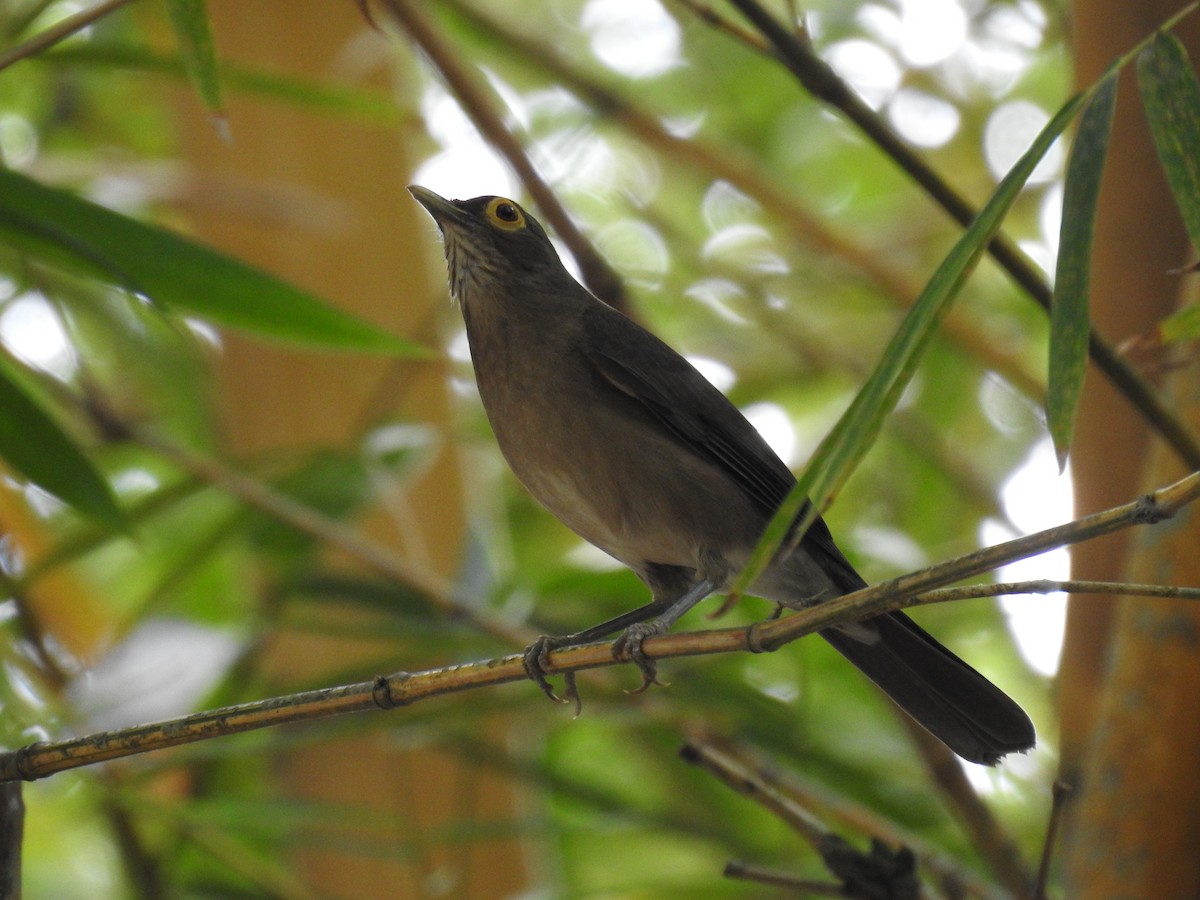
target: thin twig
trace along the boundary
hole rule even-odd
[[[121,859],[123,873],[133,887],[133,894],[141,900],[165,900],[170,896],[160,856],[151,850],[147,843],[147,836],[138,829],[135,815],[120,802],[119,796],[120,784],[114,782],[109,784],[110,792],[104,799],[102,808]]]
[[[710,5],[696,0],[674,0],[675,3],[688,9],[692,14],[712,27],[765,54],[770,53],[770,47],[761,36],[741,26],[722,15]]]
[[[1040,865],[1036,876],[1024,867],[1017,844],[1003,830],[988,806],[982,802],[966,777],[957,760],[945,746],[909,717],[899,716],[926,761],[934,781],[963,824],[979,854],[989,862],[992,870],[1013,895],[1042,898],[1060,808],[1059,784],[1055,784],[1055,804]],[[1043,579],[1034,581],[968,585],[929,591],[922,595],[922,603],[948,602],[972,598],[1039,593],[1110,594],[1115,595],[1200,600],[1200,588],[1078,580],[1058,581]]]
[[[522,653],[412,673],[402,672],[367,682],[301,693],[195,714],[161,722],[55,742],[40,742],[0,755],[0,781],[43,778],[59,771],[223,735],[372,708],[391,709],[445,694],[528,679]],[[739,628],[669,634],[647,638],[641,649],[647,658],[660,659],[742,651],[761,652],[773,650],[797,638],[848,621],[922,604],[921,592],[1045,550],[1097,537],[1124,527],[1161,521],[1200,495],[1199,472],[1129,504],[971,554],[798,612],[788,618]],[[594,643],[552,651],[545,664],[547,674],[612,666],[630,661],[614,654],[614,643]]]
[[[63,19],[24,42],[0,54],[0,71],[19,61],[37,55],[65,39],[82,30],[100,18],[133,1],[131,0],[104,0],[94,6],[75,13]]]
[[[984,803],[968,779],[956,756],[945,745],[908,716],[898,716],[919,749],[935,784],[959,821],[964,827],[973,847],[987,863],[994,875],[1013,897],[1027,897],[1034,880],[1033,874],[1023,862],[1017,843],[1003,828],[988,805]]]
[[[972,870],[964,869],[959,861],[929,844],[926,839],[901,827],[893,820],[868,807],[856,803],[839,794],[832,794],[827,787],[813,784],[792,773],[788,779],[779,783],[780,789],[808,807],[861,833],[875,836],[893,845],[911,847],[919,858],[921,867],[931,881],[937,884],[944,896],[963,898],[970,896],[994,900],[1000,892],[999,886]]]
[[[835,896],[862,897],[916,897],[919,891],[916,856],[907,847],[892,848],[874,835],[870,852],[859,851],[846,840],[829,830],[815,817],[779,788],[775,780],[757,767],[709,743],[692,741],[682,749],[681,755],[685,760],[704,769],[736,792],[759,804],[786,823],[814,848],[828,870],[841,884]],[[745,877],[746,866],[741,863],[733,863],[734,871],[726,868],[726,876]],[[787,879],[786,874],[772,877]]]
[[[762,771],[710,742],[693,740],[684,745],[680,752],[681,758],[711,774],[739,795],[746,797],[776,816],[815,849],[819,850],[828,830],[819,820],[793,798],[779,789],[772,778]]]
[[[192,451],[159,432],[123,417],[99,391],[90,390],[82,397],[61,386],[56,386],[56,396],[74,405],[89,419],[100,434],[111,440],[128,440],[163,456],[204,484],[210,485],[275,518],[335,548],[387,578],[416,590],[436,609],[483,632],[513,643],[526,643],[533,637],[525,631],[461,601],[456,595],[456,588],[449,580],[427,568],[410,564],[386,547],[366,537],[351,527],[332,519],[220,461]]]
[[[161,435],[141,426],[125,423],[126,434],[137,443],[166,457],[195,477],[303,532],[319,539],[389,579],[417,590],[434,608],[483,632],[513,643],[526,643],[532,635],[494,616],[489,616],[456,598],[454,585],[447,579],[425,568],[411,565],[384,546],[368,538],[351,527],[332,519],[213,458],[195,453]]]
[[[723,842],[728,836],[723,824],[696,815],[694,810],[671,811],[652,802],[633,804],[617,785],[600,785],[582,775],[569,774],[554,766],[549,766],[535,746],[523,745],[523,753],[511,745],[484,740],[470,722],[463,722],[463,730],[439,735],[438,746],[450,751],[473,770],[486,770],[546,791],[563,801],[587,806],[605,815],[662,832],[670,832],[695,838],[707,842]]]
[[[21,896],[21,866],[25,808],[23,800],[23,786],[18,781],[0,785],[0,900],[18,900]]]
[[[77,408],[107,440],[128,440],[160,455],[187,472],[190,480],[163,491],[136,505],[130,512],[130,521],[134,523],[195,490],[197,484],[211,486],[274,518],[329,545],[391,581],[416,591],[433,607],[449,617],[505,641],[517,644],[527,643],[537,635],[490,615],[457,597],[457,589],[450,580],[427,568],[409,563],[389,549],[347,525],[330,518],[220,460],[192,451],[161,433],[122,416],[97,389],[87,388],[83,396],[57,382],[46,382],[58,399]],[[0,577],[0,585],[20,590],[52,568],[112,537],[108,531],[97,531],[64,543],[47,557],[32,561],[21,575]]]
[[[786,889],[798,897],[824,897],[845,898],[849,896],[840,885],[836,884],[800,879],[793,875],[738,861],[732,861],[724,868],[723,875],[728,878],[742,880]]]
[[[1052,805],[1034,890],[1032,897],[1036,900],[1045,900],[1051,865],[1059,829],[1066,807],[1067,802],[1073,791],[1072,786],[1058,779],[1052,786]]]
[[[1021,582],[1001,582],[985,584],[975,584],[941,589],[925,592],[922,597],[922,603],[936,603],[956,601],[965,599],[1027,594],[1069,593],[1074,594],[1099,594],[1152,597],[1167,599],[1200,600],[1200,588],[1136,583],[1077,580],[1060,580],[1039,579]]]
[[[698,737],[689,741],[680,752],[684,759],[701,767],[736,792],[761,805],[795,830],[819,853],[826,849],[829,830],[808,807],[814,805],[858,831],[886,845],[911,848],[916,855],[919,868],[937,883],[954,885],[960,896],[994,896],[996,889],[930,847],[919,838],[900,832],[893,822],[857,806],[849,815],[846,800],[839,798],[835,806],[826,798],[814,799],[811,794],[798,789],[791,779],[782,779],[773,767],[764,767],[727,742]],[[734,860],[726,870],[727,877],[742,877],[740,871],[754,868]],[[795,881],[795,876],[774,872],[772,876]]]
[[[986,548],[822,603],[794,616],[750,626],[751,645],[760,650],[769,650],[798,637],[850,619],[867,617],[891,610],[923,603],[920,595],[960,580],[990,571],[1005,563],[1039,554],[1047,550],[1088,540],[1137,524],[1151,524],[1170,517],[1200,496],[1200,471],[1136,501],[1061,525]],[[646,641],[646,648],[652,644],[653,638]]]
[[[586,284],[595,295],[617,309],[628,312],[628,302],[622,280],[580,231],[532,163],[521,144],[507,128],[477,76],[460,63],[456,55],[410,0],[381,0],[394,19],[422,50],[483,136],[510,164],[547,219],[574,256]]]
[[[542,41],[534,40],[463,0],[441,0],[442,5],[475,28],[485,32],[524,62],[539,69],[571,91],[597,115],[609,119],[647,147],[669,159],[673,167],[685,166],[710,179],[728,182],[763,207],[802,246],[843,261],[878,289],[882,296],[901,309],[909,308],[922,289],[910,276],[887,264],[883,255],[834,230],[795,201],[794,196],[763,172],[759,163],[706,143],[696,137],[683,137],[671,133],[663,126],[663,117],[639,108],[625,97],[598,82]],[[1029,397],[1041,403],[1045,388],[1016,355],[1003,349],[960,312],[953,310],[942,327],[945,335],[986,368],[993,369]]]
[[[7,14],[0,24],[0,37],[6,39],[15,38],[24,33],[56,0],[30,0],[23,7]]]
[[[958,223],[965,227],[975,218],[977,209],[956,191],[876,113],[817,54],[810,43],[783,25],[756,0],[730,0],[773,46],[777,58],[813,96],[840,111],[905,172]],[[1159,392],[1121,358],[1111,345],[1092,329],[1089,340],[1089,352],[1094,363],[1126,397],[1135,406],[1190,469],[1200,469],[1200,440],[1167,404]],[[1053,294],[1045,278],[1011,240],[999,233],[987,248],[994,259],[1031,298],[1048,311]]]

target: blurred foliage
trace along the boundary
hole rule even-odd
[[[759,890],[719,876],[731,858],[828,881],[820,861],[784,823],[677,757],[686,738],[728,748],[769,772],[830,828],[866,848],[868,836],[908,842],[979,895],[1002,891],[886,702],[829,648],[812,639],[771,655],[683,660],[663,667],[672,687],[629,698],[633,674],[615,669],[584,677],[585,714],[576,721],[525,686],[436,700],[413,709],[213,741],[123,765],[64,774],[27,787],[26,892],[29,897],[310,896],[288,854],[315,845],[396,858],[419,858],[431,847],[521,837],[542,896],[759,896]],[[796,470],[843,411],[960,230],[882,153],[801,89],[774,58],[737,38],[746,26],[729,7],[712,7],[730,32],[705,21],[692,2],[538,0],[515,22],[510,0],[444,0],[420,5],[458,58],[483,72],[525,148],[585,232],[627,280],[638,318],[709,370],[769,431]],[[43,410],[104,476],[125,515],[126,530],[80,515],[12,472],[2,487],[4,599],[0,648],[0,731],[7,746],[374,675],[513,651],[432,610],[420,590],[330,564],[318,541],[234,497],[140,434],[145,429],[190,453],[219,456],[212,366],[222,351],[212,308],[151,303],[130,284],[32,253],[28,243],[0,240],[0,338],[6,363],[36,385]],[[842,548],[871,581],[976,548],[985,520],[1009,525],[999,489],[1041,439],[1046,316],[987,262],[975,274],[876,444],[827,516]],[[812,2],[803,11],[815,47],[956,187],[979,204],[1066,96],[1070,70],[1061,9],[1053,2],[939,3],[942,28],[910,19],[921,4]],[[221,35],[204,27],[202,4],[177,2],[108,15],[83,33],[0,72],[0,174],[75,191],[168,242],[182,218],[173,205],[177,127],[161,83],[195,78],[215,111]],[[631,608],[644,589],[537,509],[502,468],[464,369],[453,377],[472,500],[472,531],[458,583],[471,602],[538,632],[570,632]],[[274,793],[273,752],[359,733],[399,748],[432,746],[515,781],[529,800],[499,821],[463,816],[441,832],[417,833],[362,810],[283,801]],[[412,179],[449,195],[522,194],[382,7],[375,12],[395,52],[396,97],[334,79],[315,83],[242,67],[219,68],[226,94],[249,91],[280,106],[425,129],[414,141],[426,158]],[[1040,725],[1037,752],[970,776],[1028,862],[1039,852],[1055,759],[1048,684],[1022,660],[997,609],[981,601],[926,609],[920,620],[1017,698]],[[235,461],[259,483],[335,519],[354,521],[380,486],[412,478],[422,449],[388,430],[416,425],[383,418],[367,423],[358,445]],[[280,631],[344,636],[368,647],[379,668],[282,676],[261,666],[261,649]],[[1009,214],[1004,228],[1040,264],[1055,259],[1063,161],[1052,153]],[[69,4],[28,0],[0,5],[0,41],[14,47],[74,8]],[[151,696],[170,660],[196,676],[158,707]],[[186,59],[164,52],[156,38],[172,23],[192,29]],[[753,622],[772,610],[750,598],[722,622]],[[72,605],[68,620],[40,616],[62,594]],[[63,624],[100,631],[93,642],[65,632]]]

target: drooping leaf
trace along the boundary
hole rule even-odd
[[[1004,217],[1032,172],[1089,96],[1086,92],[1070,99],[1040,132],[1030,147],[1005,177],[934,274],[924,291],[905,317],[870,377],[845,413],[817,449],[798,482],[767,527],[734,588],[742,592],[758,577],[782,544],[808,496],[814,502],[788,539],[797,543],[820,512],[825,509],[870,447],[911,379],[924,352],[962,286],[1000,228]]]
[[[12,171],[0,170],[0,238],[33,255],[85,270],[162,305],[183,310],[222,325],[246,330],[275,339],[331,349],[409,353],[421,352],[417,346],[326,304],[316,297],[265,272],[160,227],[142,223],[61,190],[50,188]]]
[[[1194,248],[1200,249],[1200,85],[1182,43],[1172,35],[1160,32],[1138,58],[1137,69],[1139,88],[1153,139],[1170,187]]]
[[[26,386],[8,362],[0,358],[0,454],[17,472],[73,508],[113,528],[125,528],[124,520],[108,482],[74,440]]]
[[[185,70],[206,106],[220,122],[224,121],[222,85],[205,0],[166,0],[170,21],[178,39]]]
[[[1090,330],[1089,297],[1091,252],[1096,208],[1115,104],[1117,76],[1114,72],[1101,81],[1098,89],[1085,107],[1067,167],[1055,284],[1050,312],[1050,340],[1047,401],[1048,426],[1055,446],[1060,468],[1065,466],[1086,371]]]

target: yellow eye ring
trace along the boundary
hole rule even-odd
[[[526,226],[525,218],[521,210],[513,201],[500,197],[495,197],[487,204],[486,213],[488,220],[493,226],[506,231],[517,231],[522,229]]]

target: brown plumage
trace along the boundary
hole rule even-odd
[[[793,476],[739,411],[680,355],[636,323],[596,299],[567,272],[539,223],[515,202],[495,196],[452,202],[416,185],[409,189],[436,220],[444,237],[451,290],[463,313],[481,399],[501,449],[513,472],[533,496],[576,533],[630,567],[651,588],[651,604],[570,637],[536,644],[527,658],[533,677],[549,692],[537,663],[547,646],[594,639],[629,625],[620,641],[653,680],[653,662],[639,656],[642,639],[665,630],[704,596],[727,588],[746,561],[763,528],[795,482]],[[1015,702],[899,612],[821,633],[831,644],[879,685],[899,706],[963,758],[990,765],[1009,752],[1030,749],[1035,739],[1032,723]],[[863,587],[865,583],[835,545],[826,524],[819,518],[794,553],[770,566],[752,587],[753,593],[797,609]]]

